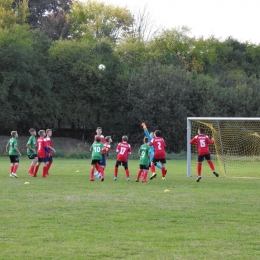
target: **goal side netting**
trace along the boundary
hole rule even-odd
[[[245,177],[260,178],[260,118],[214,118],[192,117],[187,117],[187,176],[189,177],[197,175],[197,146],[190,145],[190,140],[197,135],[199,126],[205,128],[205,134],[214,138],[215,143],[209,146],[211,153],[212,160],[215,166],[216,170],[220,175],[230,177]],[[206,162],[204,162],[202,168],[202,176],[212,176],[211,170]]]

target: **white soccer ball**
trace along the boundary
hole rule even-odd
[[[98,69],[103,71],[104,70],[106,69],[105,65],[101,64],[98,66]]]

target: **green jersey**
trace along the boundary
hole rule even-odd
[[[139,150],[140,158],[140,165],[149,165],[150,160],[149,159],[149,155],[151,147],[147,144],[142,144],[144,145],[141,145]]]
[[[28,145],[33,149],[36,149],[36,140],[35,136],[31,136],[28,141],[27,144]],[[28,155],[32,155],[36,154],[36,150],[35,152],[28,148],[27,149],[27,153]]]
[[[102,150],[104,146],[104,144],[100,142],[94,142],[91,147],[92,155],[92,160],[102,160]]]
[[[13,148],[18,147],[18,143],[17,139],[12,137],[9,141],[8,143],[9,145],[9,155],[13,155],[17,156],[19,155],[18,152]]]

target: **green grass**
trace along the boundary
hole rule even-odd
[[[0,238],[0,259],[143,259],[260,259],[260,222],[259,217],[260,199],[260,180],[206,177],[198,184],[194,178],[186,178],[186,161],[167,161],[168,170],[167,181],[162,181],[159,177],[145,184],[134,182],[139,165],[137,161],[129,161],[129,167],[132,181],[126,182],[125,175],[122,167],[119,168],[119,174],[117,182],[113,181],[113,168],[115,161],[109,159],[104,182],[89,182],[90,161],[81,159],[55,159],[51,171],[50,177],[46,179],[40,177],[32,178],[26,174],[30,162],[26,157],[22,157],[18,171],[19,179],[9,178],[9,163],[8,158],[0,158],[0,207],[1,211]],[[169,192],[163,191],[169,188]],[[25,182],[31,183],[26,186]]]

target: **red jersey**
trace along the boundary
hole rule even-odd
[[[105,155],[107,155],[111,147],[110,143],[108,142],[106,142],[104,147],[105,149]]]
[[[37,153],[37,157],[40,158],[45,158],[47,156],[45,148],[47,146],[46,143],[46,139],[43,137],[39,137],[41,138],[38,138],[36,143]]]
[[[154,148],[154,158],[157,159],[164,159],[166,156],[165,152],[166,144],[163,138],[159,137],[154,137],[149,144],[149,146],[153,146]]]
[[[52,139],[51,141],[50,137],[46,137],[46,146],[48,146],[52,147]],[[49,155],[52,156],[52,151],[53,150],[49,149]]]
[[[105,137],[102,135],[95,135],[94,139],[94,143],[95,141],[96,136],[100,136],[101,138],[101,143],[104,143],[105,145]]]
[[[198,147],[198,155],[203,155],[210,154],[210,150],[209,149],[208,144],[213,144],[214,142],[214,140],[211,140],[207,135],[203,134],[200,134],[196,136],[190,141],[190,144],[199,146]]]
[[[116,151],[118,153],[117,155],[117,159],[118,161],[127,162],[128,160],[128,155],[131,154],[131,147],[129,143],[125,142],[122,142],[118,144]]]

